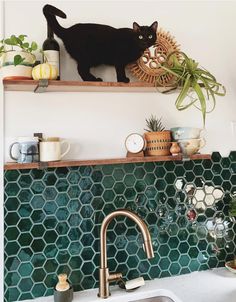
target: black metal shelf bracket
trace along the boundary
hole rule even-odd
[[[36,93],[41,93],[45,92],[47,88],[49,83],[47,79],[42,79],[38,81],[38,85],[36,87],[34,91]]]

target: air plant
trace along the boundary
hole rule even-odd
[[[161,66],[163,70],[163,74],[158,78],[156,80],[156,85],[159,86],[161,85],[160,77],[166,74],[167,75],[172,75],[173,77],[172,87],[169,91],[180,87],[180,92],[176,100],[175,104],[177,109],[181,111],[186,109],[193,105],[201,111],[203,120],[203,124],[205,125],[206,113],[210,113],[214,110],[216,103],[216,96],[224,96],[226,93],[226,89],[222,84],[218,83],[215,77],[208,71],[204,68],[199,67],[199,63],[194,60],[190,58],[183,52],[178,51],[174,51],[168,55],[165,61]],[[212,104],[212,108],[207,112],[207,103],[208,99]]]

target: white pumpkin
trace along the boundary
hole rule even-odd
[[[32,76],[34,80],[38,80],[43,79],[53,80],[57,79],[58,73],[58,71],[56,67],[55,66],[48,63],[43,63],[38,65],[37,65],[33,68],[32,72]]]

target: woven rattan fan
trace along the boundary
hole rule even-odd
[[[169,74],[170,75],[164,75],[162,69],[157,65],[164,62],[168,54],[174,51],[180,51],[180,45],[178,44],[173,36],[171,36],[169,32],[165,32],[162,28],[157,33],[157,40],[156,44],[152,47],[146,50],[141,58],[134,63],[129,65],[130,70],[132,74],[140,80],[154,84],[157,77],[158,77],[158,81],[162,86],[166,86],[170,85],[173,80],[173,76]]]

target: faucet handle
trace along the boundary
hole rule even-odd
[[[122,278],[122,273],[109,273],[108,280],[110,282],[116,281]]]

